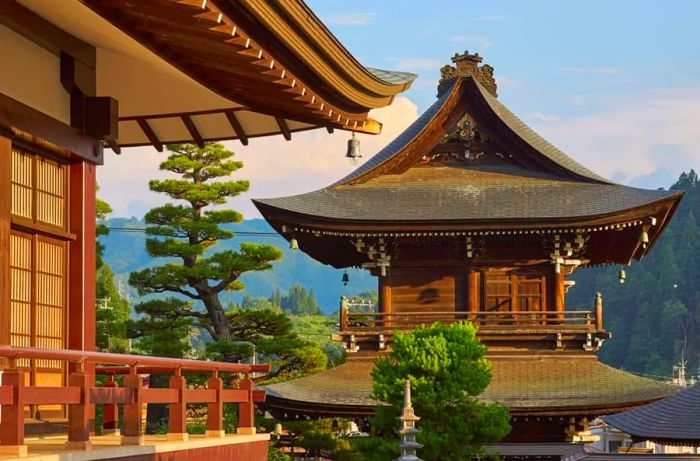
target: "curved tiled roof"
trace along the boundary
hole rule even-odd
[[[537,174],[511,165],[500,167],[472,167],[438,166],[413,167],[401,175],[383,175],[360,184],[327,188],[313,192],[287,197],[255,200],[256,203],[313,217],[341,220],[364,221],[409,221],[530,220],[562,218],[581,218],[609,214],[636,207],[674,196],[679,194],[671,191],[641,189],[618,185],[573,181],[546,174]]]
[[[406,83],[414,81],[418,76],[417,74],[408,72],[394,71],[366,67],[366,70],[370,72],[374,76],[379,79],[387,83],[394,84]]]
[[[488,388],[479,398],[486,401],[497,401],[509,407],[511,411],[526,414],[563,414],[574,409],[583,414],[591,410],[620,409],[646,403],[667,396],[675,391],[676,387],[621,371],[601,363],[593,356],[556,358],[552,357],[522,357],[493,358],[492,380]],[[350,361],[331,370],[290,381],[264,386],[269,394],[277,400],[295,401],[302,408],[305,402],[338,407],[346,406],[361,407],[377,406],[377,402],[370,397],[372,383],[370,373],[373,367],[373,361]]]
[[[608,416],[603,418],[606,423],[638,439],[650,440],[668,444],[693,445],[700,446],[700,384],[684,389],[666,398],[632,410]]]

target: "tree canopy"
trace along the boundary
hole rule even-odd
[[[485,390],[491,379],[491,363],[484,356],[486,348],[476,337],[476,328],[470,323],[459,323],[443,325],[437,323],[431,326],[419,328],[407,333],[395,332],[392,348],[386,356],[377,359],[372,375],[374,397],[391,405],[387,407],[380,406],[375,420],[376,425],[397,442],[395,432],[403,402],[404,382],[407,378],[411,381],[413,404],[416,414],[420,417],[418,441],[424,445],[419,456],[427,461],[461,461],[481,452],[483,444],[497,442],[510,432],[508,409],[499,404],[480,402],[475,398]]]

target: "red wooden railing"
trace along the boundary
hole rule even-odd
[[[90,449],[90,418],[93,413],[91,406],[103,404],[106,429],[117,429],[117,405],[123,405],[123,425],[121,445],[138,445],[143,443],[142,405],[150,403],[169,403],[169,439],[186,440],[186,403],[207,403],[207,436],[220,437],[224,435],[223,418],[223,404],[229,402],[239,403],[238,433],[254,433],[254,402],[264,402],[266,391],[255,389],[249,373],[269,371],[269,365],[252,365],[82,351],[6,346],[0,346],[0,357],[7,359],[8,365],[3,371],[0,389],[0,404],[3,408],[0,423],[0,454],[26,455],[24,440],[24,409],[25,405],[60,404],[68,405],[68,449]],[[17,366],[18,359],[59,360],[73,364],[74,371],[68,375],[68,387],[54,387],[26,386],[25,371]],[[168,388],[152,389],[144,387],[139,373],[171,373]],[[211,374],[204,389],[189,389],[184,375],[184,371]],[[94,387],[86,366],[99,364],[122,365],[95,368],[97,374],[106,374],[109,378],[103,387]],[[219,373],[243,374],[244,379],[234,379],[234,388],[225,388]],[[114,374],[124,374],[124,387],[119,389]]]

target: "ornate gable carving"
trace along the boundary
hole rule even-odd
[[[451,59],[455,66],[448,65],[441,67],[441,76],[438,88],[438,98],[444,93],[449,83],[457,78],[471,75],[489,91],[492,95],[497,96],[497,85],[494,76],[494,68],[489,65],[479,65],[483,59],[478,53],[472,54],[466,51],[461,55],[456,53]]]

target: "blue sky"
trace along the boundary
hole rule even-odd
[[[361,138],[365,160],[394,137],[434,101],[440,66],[449,63],[454,52],[478,51],[495,70],[500,100],[541,134],[583,164],[604,176],[625,184],[648,188],[669,187],[683,170],[700,169],[700,34],[697,23],[700,16],[700,1],[589,0],[585,1],[522,0],[491,1],[308,0],[308,4],[355,56],[366,66],[417,72],[420,76],[413,86],[391,106],[372,115],[384,123],[382,136]],[[230,202],[247,217],[259,216],[250,203],[250,197],[270,197],[310,191],[330,184],[354,168],[343,157],[348,134],[336,131],[332,136],[323,130],[295,135],[290,143],[278,137],[253,140],[246,148],[235,142],[229,143],[246,165],[240,175],[252,181],[251,192]],[[107,166],[98,172],[102,195],[113,204],[116,216],[137,216],[164,199],[147,190],[147,180],[157,174],[157,164],[164,158],[151,148],[141,148],[135,155],[108,156]]]

